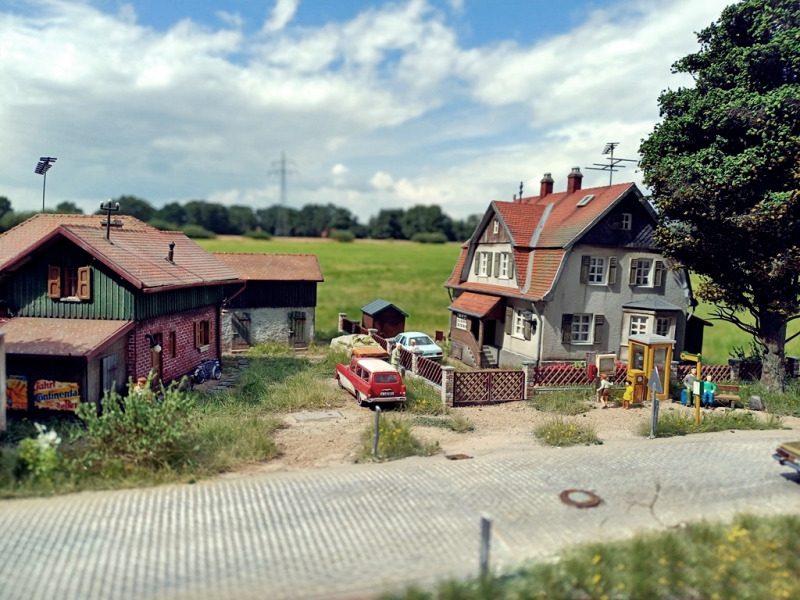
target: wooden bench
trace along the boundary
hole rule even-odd
[[[730,408],[736,408],[736,403],[738,402],[743,404],[739,393],[740,389],[740,385],[733,385],[717,384],[717,392],[715,395],[714,400],[719,403],[728,402],[730,403]]]

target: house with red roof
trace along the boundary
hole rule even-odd
[[[259,342],[287,343],[293,348],[304,348],[314,339],[317,296],[317,284],[324,280],[317,256],[308,254],[224,253],[214,253],[215,258],[236,272],[246,282],[243,288],[226,301],[222,312],[221,337],[224,350],[241,350]]]
[[[202,360],[220,358],[221,308],[225,300],[241,289],[245,283],[236,272],[181,233],[160,231],[130,216],[108,217],[92,215],[39,214],[0,235],[0,329],[5,335],[8,408],[15,410],[74,410],[78,402],[97,402],[108,389],[122,390],[129,379],[152,374],[166,383],[190,373]]]
[[[470,239],[463,246],[451,276],[445,284],[451,295],[450,356],[472,366],[487,367],[518,365],[525,361],[584,360],[598,354],[613,354],[626,361],[629,336],[639,334],[657,334],[675,340],[675,351],[698,351],[702,341],[702,323],[699,319],[687,320],[687,310],[695,304],[687,271],[672,264],[661,254],[652,239],[658,216],[634,183],[624,183],[581,190],[582,173],[575,167],[568,177],[566,191],[553,193],[553,177],[545,173],[538,196],[492,202]]]

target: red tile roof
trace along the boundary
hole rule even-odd
[[[88,359],[94,357],[133,328],[135,324],[133,321],[110,320],[64,319],[26,317],[16,317],[9,320],[0,325],[0,329],[5,335],[6,352],[11,355],[17,354],[83,357]]]
[[[175,288],[241,282],[236,272],[180,232],[161,231],[130,217],[122,217],[124,224],[122,228],[113,228],[107,240],[105,227],[96,225],[97,216],[73,215],[51,215],[60,219],[37,219],[48,215],[38,215],[0,236],[0,270],[12,269],[33,251],[62,237],[73,242],[135,286],[147,292]],[[172,263],[167,259],[170,241],[175,243]]]
[[[256,253],[213,253],[219,260],[237,272],[241,278],[249,280],[274,281],[309,281],[320,282],[324,280],[316,255],[306,254],[278,254]]]
[[[450,310],[463,313],[472,316],[483,317],[489,313],[502,299],[497,296],[486,295],[469,292],[464,292],[450,305]]]
[[[490,291],[506,296],[523,297],[540,301],[553,289],[557,276],[570,247],[593,226],[620,200],[628,194],[642,195],[633,183],[623,183],[614,185],[583,189],[571,193],[563,192],[527,198],[514,202],[493,201],[486,214],[496,214],[508,233],[513,248],[516,288],[467,282],[470,267],[466,262],[472,241],[462,245],[461,253],[451,276],[445,283],[446,287],[483,292]],[[580,202],[589,196],[593,197],[585,203]],[[485,217],[483,222],[488,223],[489,219]]]

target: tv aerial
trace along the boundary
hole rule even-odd
[[[585,168],[592,170],[609,171],[609,185],[612,184],[613,173],[624,167],[625,169],[625,165],[620,165],[621,162],[638,162],[634,159],[614,158],[614,150],[619,144],[619,142],[608,142],[605,146],[602,152],[603,155],[609,155],[609,158],[607,158],[608,164],[596,163],[592,163],[596,166]]]

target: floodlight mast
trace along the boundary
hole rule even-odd
[[[57,157],[40,157],[39,161],[35,169],[35,173],[43,175],[43,190],[42,209],[42,213],[46,212],[45,211],[45,200],[46,178],[47,171],[51,168],[52,164],[57,161]]]

